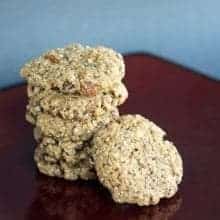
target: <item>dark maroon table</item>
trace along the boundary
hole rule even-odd
[[[139,207],[132,205],[123,205],[115,204],[106,190],[96,182],[70,182],[59,179],[47,177],[38,173],[34,165],[32,158],[35,143],[32,136],[32,128],[24,119],[26,100],[25,85],[15,88],[0,92],[0,219],[4,220],[31,219],[29,220],[60,219],[125,219],[166,220],[170,219],[181,220],[220,220],[220,214],[220,106],[220,82],[216,82],[196,74],[191,71],[159,59],[142,55],[126,56],[127,74],[125,82],[129,90],[129,99],[121,108],[122,113],[140,113],[157,123],[168,132],[169,138],[175,142],[184,160],[184,180],[177,195],[169,200],[162,200],[159,205],[152,207]]]

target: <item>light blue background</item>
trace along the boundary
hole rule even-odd
[[[0,87],[4,87],[18,83],[22,81],[19,75],[19,70],[23,63],[33,57],[37,56],[45,50],[55,47],[61,47],[66,44],[73,42],[79,42],[93,45],[100,44],[112,47],[123,53],[134,52],[146,52],[163,57],[175,62],[179,63],[215,78],[220,79],[220,59],[219,55],[220,47],[220,0],[186,0],[182,1],[178,0],[137,0],[133,1],[125,0],[80,0],[76,1],[66,0],[31,0],[0,0]]]

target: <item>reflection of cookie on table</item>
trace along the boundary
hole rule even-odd
[[[103,193],[103,188],[95,182],[91,181],[77,181],[73,182],[67,181],[61,179],[53,178],[45,177],[47,176],[37,175],[37,190],[30,208],[29,217],[31,219],[35,216],[35,212],[39,218],[46,219],[50,219],[55,218],[64,220],[77,219],[92,219],[92,217],[98,215],[99,211],[103,210],[104,212],[107,203],[112,201],[105,198],[108,194],[105,190]]]
[[[49,178],[45,176],[37,176],[37,190],[33,201],[29,210],[28,217],[33,220],[35,215],[42,219],[49,219],[53,218],[66,220],[75,219],[79,220],[92,219],[104,219],[108,220],[112,219],[143,220],[168,220],[177,212],[180,207],[182,200],[178,194],[171,199],[163,200],[156,206],[144,207],[140,207],[133,205],[119,205],[113,202],[108,195],[108,194],[101,186],[94,182],[75,182],[73,185],[71,182]]]
[[[179,194],[177,194],[172,198],[163,200],[158,204],[154,206],[147,206],[149,207],[144,206],[126,205],[116,205],[109,209],[109,213],[106,214],[107,217],[105,219],[111,220],[112,219],[120,219],[125,220],[123,219],[130,220],[169,220],[173,219],[172,217],[176,214],[181,206],[182,202],[182,199]]]

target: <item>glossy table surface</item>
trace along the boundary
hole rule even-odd
[[[166,220],[170,219],[181,220],[220,220],[220,169],[220,82],[216,82],[191,72],[191,71],[157,58],[143,55],[131,55],[125,57],[127,72],[125,82],[129,91],[129,99],[121,108],[121,113],[139,113],[154,121],[168,132],[168,138],[176,143],[184,161],[184,179],[176,196],[169,200],[162,200],[159,205],[150,207],[138,207],[134,205],[122,205],[114,203],[106,190],[96,182],[85,182],[81,181],[73,182],[47,177],[38,172],[33,161],[33,151],[36,144],[32,135],[32,128],[24,119],[25,106],[27,102],[25,86],[21,86],[0,92],[0,216],[1,220],[28,219],[32,220],[57,219],[78,219],[125,219]]]

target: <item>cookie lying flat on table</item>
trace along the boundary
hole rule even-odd
[[[93,97],[81,96],[70,94],[62,94],[56,91],[52,90],[46,90],[39,92],[34,95],[32,95],[27,106],[27,112],[36,120],[37,115],[42,112],[50,114],[54,116],[58,116],[64,119],[83,119],[89,117],[93,115],[97,117],[102,114],[113,110],[119,105],[125,102],[128,96],[127,88],[121,83],[115,84],[115,86],[113,91],[109,94],[99,94]]]
[[[154,123],[138,115],[125,115],[110,123],[104,129],[100,129],[94,136],[93,143],[93,154],[96,171],[101,183],[109,189],[115,201],[121,203],[136,203],[139,205],[147,205],[156,204],[163,198],[170,198],[175,194],[181,181],[183,173],[182,160],[174,145],[170,142],[164,139],[165,132],[154,124]]]
[[[94,166],[90,151],[90,144],[86,142],[57,141],[51,138],[43,138],[41,142],[35,150],[34,159],[40,172],[50,176],[60,177],[66,179],[70,180],[83,179],[87,180],[97,178],[94,170]]]
[[[60,48],[49,51],[38,58],[33,60],[26,64],[24,66],[21,70],[21,75],[27,80],[28,84],[41,88],[58,90],[63,93],[68,93],[89,96],[94,96],[101,92],[107,92],[111,90],[115,82],[121,81],[125,74],[125,67],[122,56],[118,53],[111,49],[99,46],[94,48],[87,46],[84,47],[78,44],[73,44],[64,48]]]

